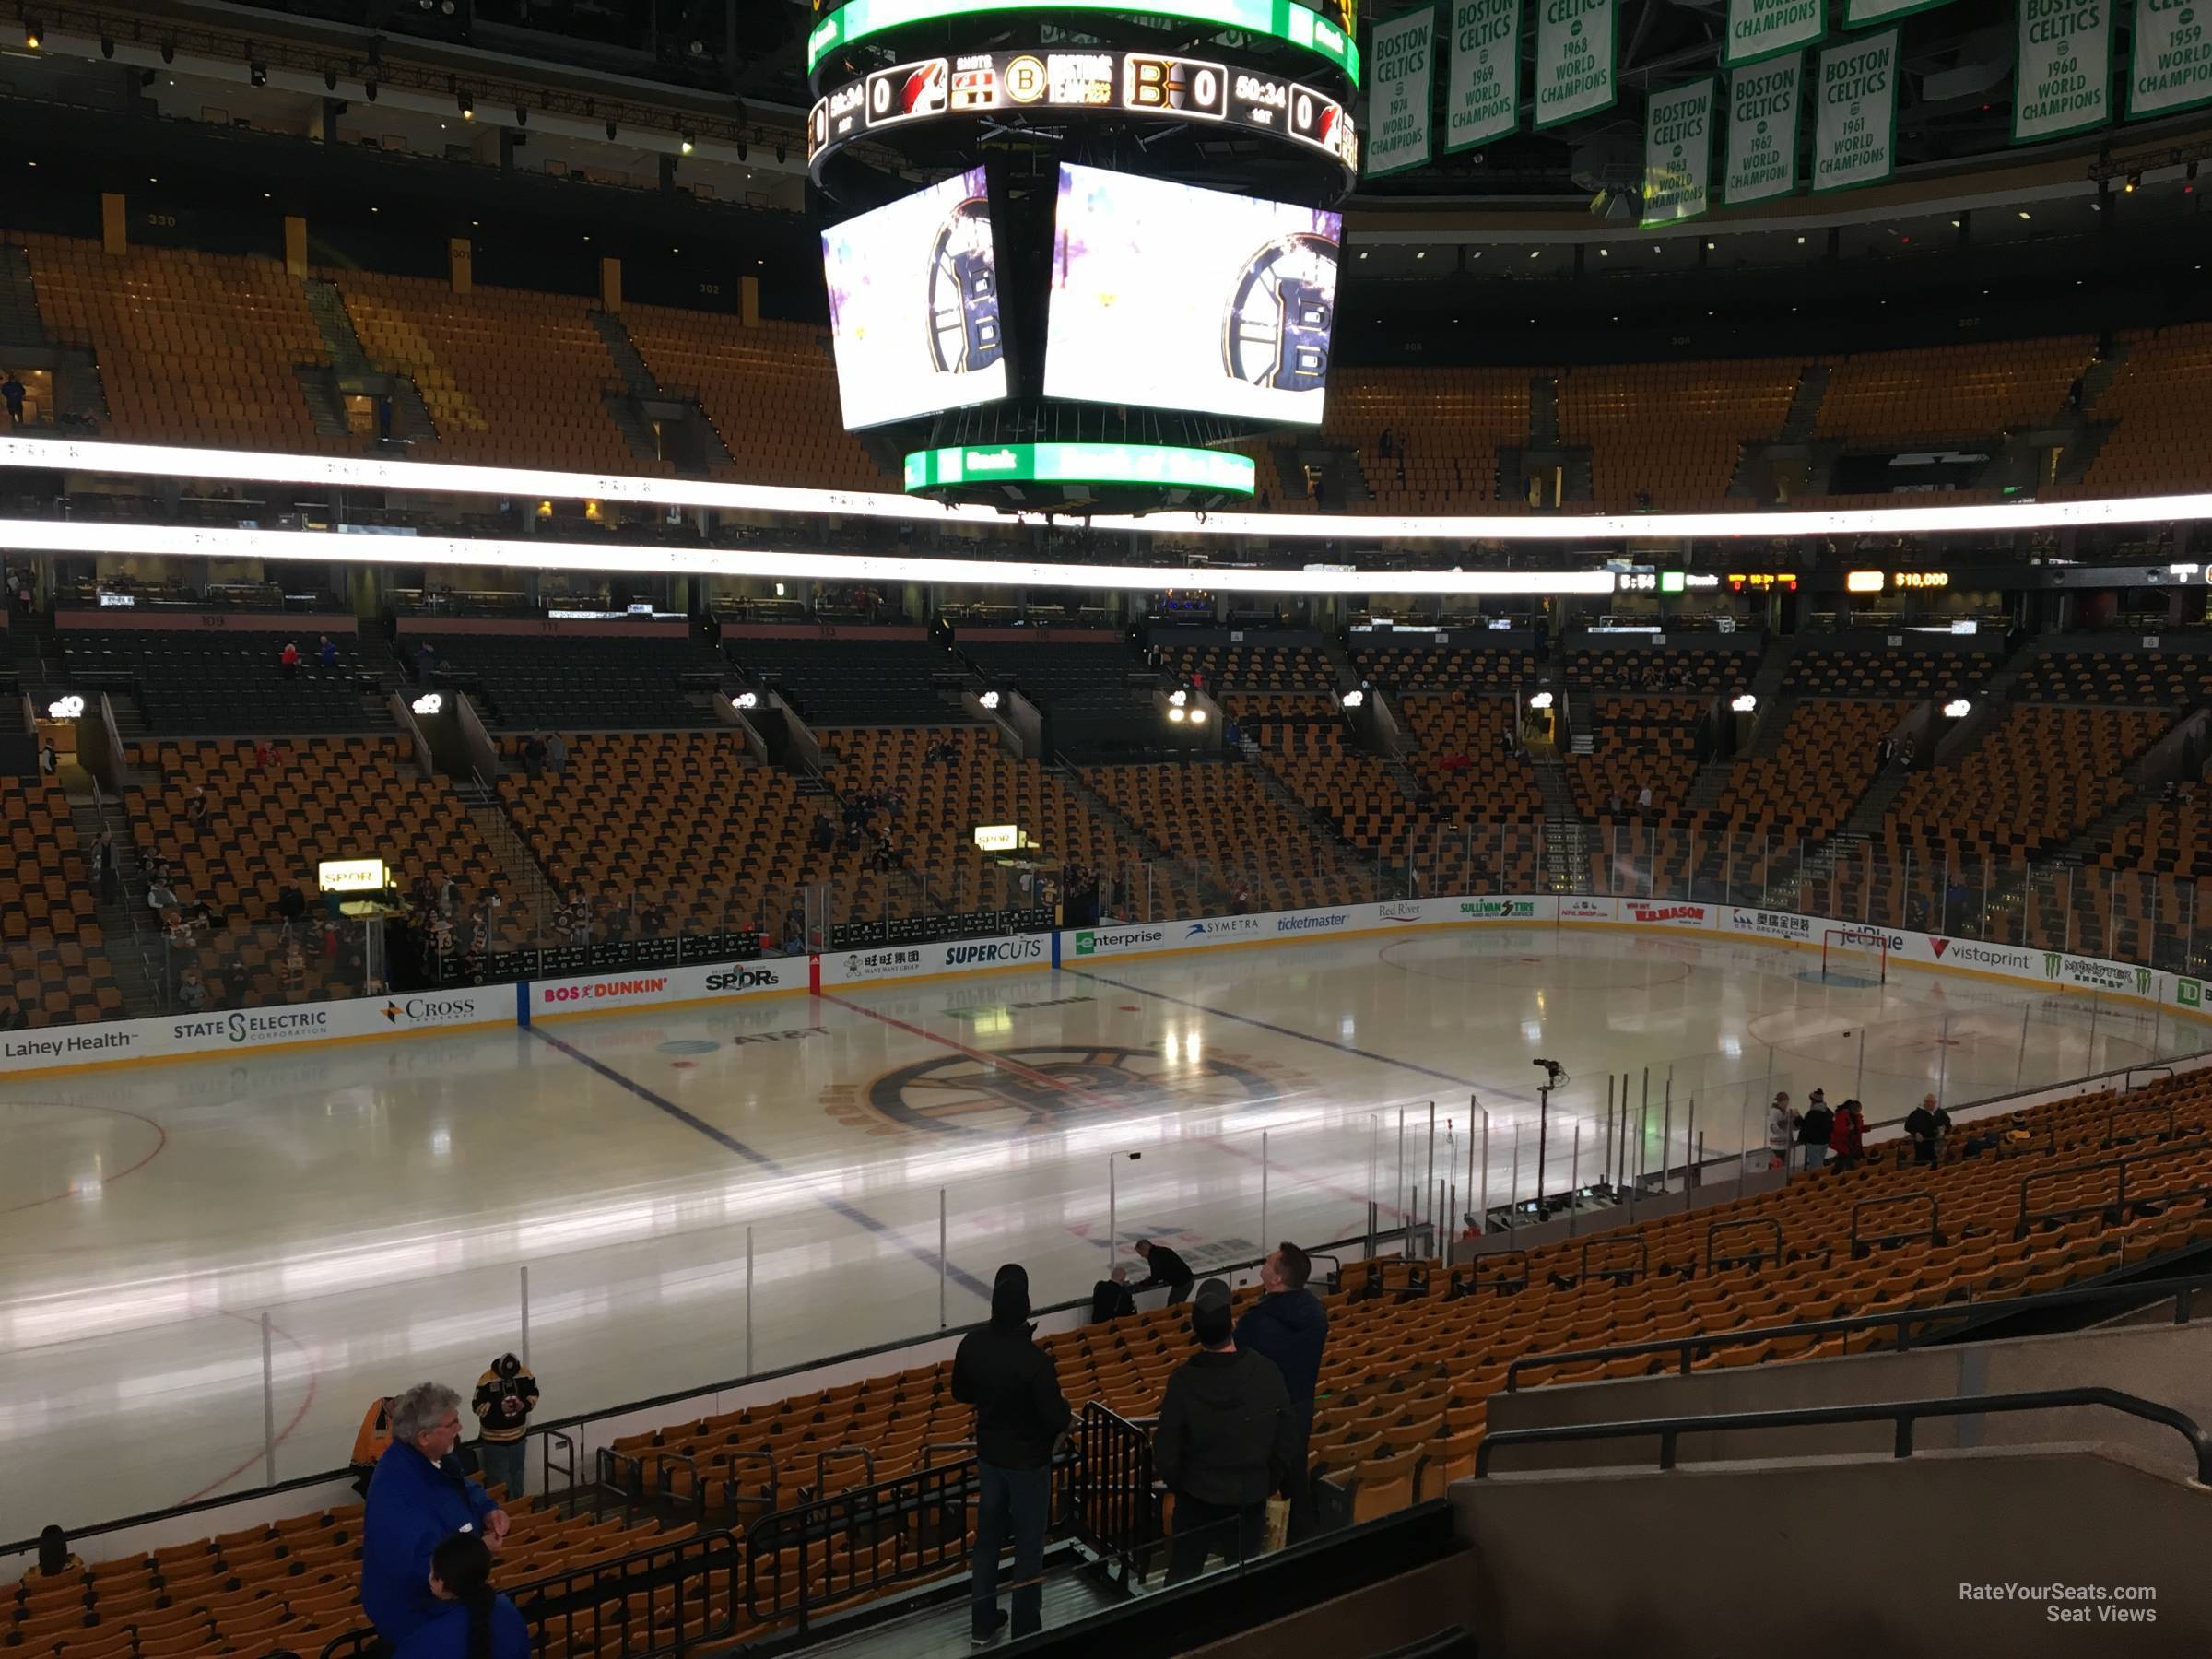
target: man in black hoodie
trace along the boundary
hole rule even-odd
[[[1041,1630],[1041,1562],[1048,1518],[1053,1447],[1072,1420],[1051,1357],[1032,1341],[1027,1274],[1019,1265],[1006,1264],[994,1276],[990,1322],[964,1336],[956,1353],[951,1385],[955,1400],[974,1406],[980,1491],[971,1583],[971,1641],[980,1647],[995,1638],[1008,1620],[995,1605],[1000,1553],[1010,1533],[1015,1551],[1012,1632],[1016,1640]]]
[[[1234,1563],[1256,1555],[1265,1535],[1266,1499],[1283,1487],[1299,1453],[1295,1418],[1281,1373],[1270,1359],[1237,1345],[1227,1288],[1211,1279],[1198,1291],[1191,1317],[1192,1331],[1203,1350],[1170,1376],[1154,1437],[1154,1469],[1176,1498],[1167,1583],[1173,1584],[1198,1575],[1213,1552]]]
[[[1314,1531],[1308,1451],[1319,1371],[1328,1332],[1327,1310],[1307,1288],[1312,1264],[1303,1250],[1286,1241],[1264,1263],[1261,1277],[1264,1294],[1238,1322],[1234,1337],[1239,1347],[1266,1356],[1281,1372],[1292,1409],[1297,1436],[1297,1453],[1283,1493],[1289,1500],[1288,1539],[1298,1541]]]
[[[1179,1254],[1167,1247],[1146,1240],[1138,1240],[1134,1246],[1135,1251],[1146,1262],[1148,1277],[1133,1288],[1141,1289],[1165,1285],[1171,1287],[1168,1300],[1170,1305],[1184,1300],[1190,1296],[1195,1275]]]

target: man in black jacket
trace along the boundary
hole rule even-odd
[[[1265,1534],[1266,1499],[1282,1487],[1299,1452],[1295,1417],[1281,1373],[1270,1359],[1236,1345],[1228,1288],[1212,1280],[1199,1292],[1191,1315],[1192,1331],[1203,1350],[1170,1376],[1154,1437],[1155,1470],[1176,1498],[1167,1583],[1173,1584],[1198,1575],[1210,1554],[1219,1553],[1233,1564],[1257,1553]]]
[[[1289,1500],[1288,1539],[1295,1542],[1312,1534],[1314,1519],[1309,1475],[1309,1448],[1318,1376],[1329,1325],[1326,1309],[1307,1288],[1311,1267],[1309,1256],[1294,1243],[1283,1241],[1262,1266],[1263,1295],[1238,1322],[1234,1335],[1239,1347],[1264,1355],[1275,1363],[1283,1377],[1296,1425],[1297,1451],[1283,1493]]]
[[[1147,1262],[1148,1277],[1133,1288],[1139,1290],[1163,1285],[1171,1287],[1168,1300],[1170,1305],[1188,1300],[1195,1276],[1179,1254],[1167,1247],[1146,1240],[1138,1240],[1134,1246],[1135,1253]]]
[[[1027,1274],[1018,1265],[1006,1264],[994,1276],[990,1323],[964,1336],[956,1353],[951,1386],[955,1400],[974,1406],[980,1491],[971,1583],[971,1641],[980,1647],[994,1639],[1008,1622],[995,1603],[1000,1553],[1010,1533],[1015,1552],[1011,1630],[1016,1640],[1041,1630],[1041,1563],[1049,1508],[1052,1453],[1073,1415],[1061,1392],[1053,1359],[1032,1341]]]
[[[1812,1090],[1807,1108],[1799,1120],[1798,1139],[1804,1149],[1804,1164],[1808,1171],[1821,1169],[1828,1157],[1830,1134],[1833,1124],[1833,1112],[1825,1100],[1824,1090],[1817,1088]]]
[[[1112,1268],[1110,1277],[1095,1282],[1090,1312],[1091,1323],[1103,1323],[1133,1314],[1136,1312],[1134,1297],[1126,1283],[1127,1268],[1118,1265]]]
[[[1902,1127],[1913,1145],[1916,1162],[1932,1166],[1940,1162],[1942,1140],[1951,1126],[1951,1115],[1940,1105],[1937,1095],[1932,1092],[1926,1094],[1919,1107],[1907,1116]]]

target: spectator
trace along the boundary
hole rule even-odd
[[[12,1031],[23,1029],[27,1022],[21,1006],[14,998],[0,997],[0,1031]]]
[[[231,1006],[244,1006],[253,987],[253,974],[241,951],[235,949],[222,969],[226,999]]]
[[[187,963],[182,971],[176,994],[178,1005],[188,1012],[196,1013],[206,1009],[208,1000],[208,993],[197,963]]]
[[[1818,1170],[1827,1161],[1834,1114],[1826,1103],[1823,1090],[1817,1088],[1811,1092],[1806,1110],[1799,1120],[1798,1139],[1805,1150],[1804,1166],[1808,1170]]]
[[[149,908],[158,912],[167,912],[176,907],[179,900],[165,875],[157,874],[149,883],[147,893],[147,903]]]
[[[1294,1418],[1296,1453],[1288,1470],[1285,1494],[1289,1503],[1288,1539],[1298,1542],[1314,1530],[1308,1453],[1319,1371],[1330,1325],[1325,1306],[1307,1289],[1312,1265],[1306,1252],[1285,1241],[1266,1258],[1260,1276],[1264,1295],[1239,1320],[1235,1332],[1236,1346],[1271,1359],[1282,1376]]]
[[[1134,1288],[1140,1290],[1165,1284],[1171,1287],[1168,1301],[1169,1305],[1185,1300],[1190,1296],[1195,1275],[1178,1253],[1163,1245],[1158,1245],[1147,1240],[1138,1240],[1134,1246],[1135,1253],[1147,1263],[1148,1277]]]
[[[306,913],[306,901],[304,896],[296,886],[288,884],[280,888],[276,907],[280,921],[288,926],[301,921]]]
[[[41,775],[52,777],[58,771],[58,752],[51,738],[42,739],[39,754],[39,766]]]
[[[435,649],[427,640],[418,644],[415,658],[416,678],[418,684],[427,686],[431,683],[438,659]]]
[[[296,935],[288,938],[278,975],[280,988],[288,994],[303,991],[305,987],[306,967],[301,944]]]
[[[1648,782],[1639,787],[1635,799],[1637,810],[1640,817],[1648,818],[1652,814],[1653,804],[1653,794]]]
[[[1233,1564],[1257,1554],[1264,1537],[1267,1498],[1286,1486],[1299,1451],[1295,1414],[1281,1373],[1271,1359],[1237,1344],[1227,1287],[1210,1279],[1193,1306],[1190,1329],[1203,1349],[1169,1377],[1153,1441],[1155,1472],[1176,1498],[1167,1583],[1172,1585],[1198,1575],[1210,1554],[1218,1553]]]
[[[204,784],[195,786],[188,805],[186,816],[187,825],[196,831],[203,828],[211,812],[211,803]]]
[[[1771,1155],[1770,1168],[1780,1169],[1785,1167],[1791,1147],[1796,1143],[1800,1121],[1799,1114],[1793,1109],[1787,1092],[1777,1092],[1770,1105],[1767,1122],[1767,1147]]]
[[[500,1355],[477,1380],[471,1408],[480,1423],[477,1449],[479,1470],[487,1482],[500,1485],[510,1499],[522,1497],[526,1472],[527,1419],[538,1402],[540,1389],[534,1375],[512,1352]]]
[[[1854,1167],[1865,1156],[1864,1136],[1865,1126],[1860,1103],[1855,1100],[1847,1100],[1836,1110],[1830,1130],[1829,1145],[1839,1170]]]
[[[59,1524],[49,1524],[42,1528],[38,1540],[38,1559],[22,1580],[24,1585],[35,1587],[41,1581],[81,1575],[85,1570],[81,1559],[69,1550],[67,1535]]]
[[[4,382],[0,382],[0,401],[4,401],[11,429],[23,425],[23,411],[28,390],[18,377],[17,372],[10,368]]]
[[[112,904],[121,901],[119,852],[112,831],[103,829],[93,849],[93,874],[100,901]]]
[[[1934,1092],[1929,1092],[1905,1121],[1904,1131],[1913,1143],[1915,1162],[1932,1166],[1940,1162],[1942,1143],[1951,1125],[1951,1119]]]
[[[462,1433],[458,1394],[440,1384],[423,1382],[396,1398],[390,1412],[391,1443],[375,1463],[362,1525],[360,1598],[362,1610],[385,1642],[401,1644],[440,1609],[427,1582],[434,1550],[450,1535],[480,1531],[483,1542],[495,1553],[505,1541],[509,1519],[477,1483],[467,1479],[453,1456]]]
[[[547,756],[545,743],[534,733],[525,738],[522,744],[521,756],[526,778],[535,780],[542,776],[545,769]]]
[[[546,734],[543,746],[546,763],[549,771],[557,776],[564,772],[568,757],[568,748],[565,741],[558,732]]]
[[[320,636],[317,656],[318,664],[325,669],[335,667],[340,654],[337,648],[328,635]]]
[[[280,670],[286,678],[296,677],[300,663],[300,653],[295,641],[288,641],[280,652]]]
[[[827,814],[818,814],[815,821],[809,839],[810,848],[815,851],[828,851],[834,849],[837,839],[837,829]]]
[[[394,1659],[531,1659],[530,1630],[509,1596],[495,1593],[489,1583],[492,1553],[479,1537],[465,1532],[450,1535],[432,1550],[428,1584],[429,1594],[437,1605],[409,1638],[397,1647]]]
[[[956,1353],[951,1382],[953,1398],[974,1408],[979,1491],[971,1595],[971,1641],[991,1641],[1008,1621],[995,1603],[1001,1552],[1010,1534],[1015,1555],[1011,1633],[1017,1641],[1041,1630],[1042,1556],[1050,1500],[1050,1465],[1054,1445],[1072,1419],[1051,1356],[1032,1341],[1027,1273],[1019,1265],[1006,1264],[994,1275],[989,1324],[965,1335]]]
[[[265,738],[255,741],[254,760],[257,768],[267,770],[276,767],[281,759],[282,750],[274,740]]]
[[[1126,1285],[1127,1270],[1126,1265],[1117,1265],[1112,1268],[1108,1278],[1095,1282],[1089,1319],[1094,1323],[1101,1323],[1134,1314],[1136,1311],[1134,1296]]]

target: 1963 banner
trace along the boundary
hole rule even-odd
[[[1735,71],[1728,78],[1728,122],[1723,200],[1732,206],[1794,194],[1797,185],[1799,125],[1803,57],[1796,55]]]
[[[1437,16],[1432,8],[1424,8],[1388,23],[1376,25],[1372,33],[1370,129],[1367,152],[1367,175],[1372,177],[1425,165],[1431,158],[1431,94]]]
[[[1679,222],[1703,215],[1709,207],[1714,80],[1711,77],[1651,97],[1648,105],[1643,171],[1641,225],[1646,228]]]
[[[1836,191],[1888,180],[1894,169],[1899,32],[1892,30],[1832,47],[1819,54],[1812,184],[1814,192]]]
[[[2110,59],[2112,0],[2018,0],[2018,29],[2012,135],[2015,143],[2036,141],[2103,125],[2110,120]]]
[[[1517,129],[1518,124],[1518,88],[1522,9],[1521,0],[1453,0],[1446,97],[1445,153],[1470,149]]]
[[[1614,105],[1617,100],[1618,0],[1536,0],[1540,7],[1536,38],[1534,129],[1540,130]]]

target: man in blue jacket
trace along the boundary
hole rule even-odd
[[[509,1522],[480,1484],[466,1478],[454,1454],[462,1431],[459,1394],[442,1385],[426,1382],[408,1390],[393,1403],[391,1443],[378,1461],[369,1488],[363,1530],[360,1599],[364,1612],[385,1641],[396,1646],[441,1608],[428,1583],[432,1554],[440,1543],[454,1534],[476,1534],[494,1553],[502,1547]]]
[[[1285,1493],[1290,1502],[1288,1538],[1294,1541],[1311,1535],[1314,1527],[1309,1451],[1319,1371],[1328,1330],[1327,1310],[1307,1288],[1311,1267],[1309,1255],[1292,1242],[1285,1241],[1264,1262],[1261,1277],[1264,1295],[1247,1311],[1235,1327],[1234,1341],[1239,1349],[1259,1353],[1273,1360],[1283,1376],[1294,1417],[1298,1453]]]

